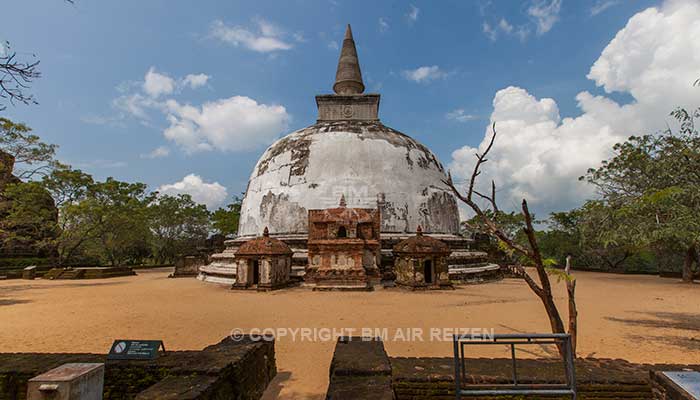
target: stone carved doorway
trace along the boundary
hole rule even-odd
[[[434,283],[433,282],[433,274],[432,261],[430,260],[425,260],[423,264],[424,268],[424,279],[425,283],[430,284]]]
[[[252,284],[255,285],[259,284],[260,278],[260,270],[259,261],[257,260],[253,260],[252,277]]]

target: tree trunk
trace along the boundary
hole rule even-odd
[[[542,296],[541,298],[550,321],[550,325],[553,333],[566,333],[563,322],[560,316],[552,295],[553,294],[549,293]]]
[[[688,248],[684,262],[682,274],[682,278],[684,283],[693,283],[693,277],[692,266],[697,256],[696,251],[695,245],[693,245]]]

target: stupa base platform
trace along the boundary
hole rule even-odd
[[[370,291],[374,290],[372,285],[368,282],[364,284],[353,284],[335,283],[327,282],[325,283],[312,285],[312,290],[317,291]]]
[[[495,264],[484,264],[486,265],[475,266],[449,265],[449,279],[454,282],[461,283],[484,283],[503,279],[504,275],[499,265]]]
[[[199,274],[197,275],[197,279],[204,282],[233,286],[236,282],[236,267],[232,264],[210,264],[199,267]]]
[[[394,287],[405,290],[416,291],[444,290],[455,290],[454,286],[451,284],[432,285],[428,284],[424,285],[414,285],[397,282],[396,281]]]

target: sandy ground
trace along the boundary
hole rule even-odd
[[[522,281],[510,280],[480,285],[465,286],[452,291],[409,292],[393,289],[359,293],[337,292],[315,292],[298,288],[268,293],[240,292],[186,278],[167,279],[168,271],[139,272],[137,277],[87,281],[0,281],[0,352],[106,352],[114,338],[163,339],[168,349],[197,349],[219,341],[234,329],[291,328],[333,328],[362,329],[386,328],[389,336],[386,347],[390,356],[451,356],[451,342],[430,340],[430,329],[454,328],[493,329],[497,332],[547,332],[549,327],[541,304]],[[700,363],[700,285],[685,285],[676,280],[647,276],[626,276],[579,272],[577,289],[580,317],[579,356],[622,358],[635,362],[662,363]],[[334,345],[334,341],[282,338],[276,343],[278,375],[268,389],[265,399],[323,398],[327,385],[328,369]],[[405,328],[423,329],[423,339],[405,340]],[[565,310],[563,282],[555,286],[561,310]],[[494,350],[479,350],[472,355],[507,355]]]

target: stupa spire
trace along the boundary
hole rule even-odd
[[[337,68],[335,83],[333,89],[336,94],[345,95],[361,94],[365,88],[362,79],[359,61],[350,25],[348,23],[344,38]]]

